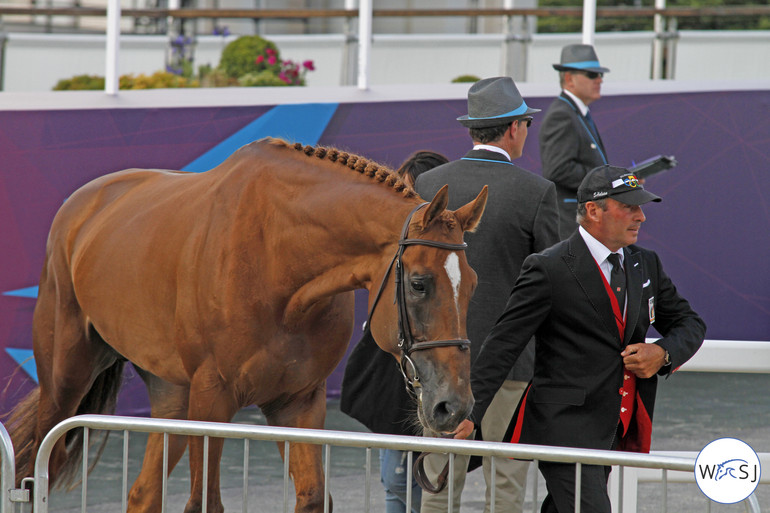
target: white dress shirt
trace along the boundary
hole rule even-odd
[[[612,268],[612,264],[608,261],[608,256],[613,253],[605,246],[595,238],[581,226],[579,226],[579,232],[586,244],[592,256],[598,264],[608,283],[610,283],[610,275]],[[620,265],[624,267],[624,252],[622,248],[617,253],[620,258]]]
[[[482,150],[493,151],[501,154],[505,156],[508,161],[511,161],[510,155],[506,151],[499,147],[491,145],[482,144],[474,145],[473,150]]]

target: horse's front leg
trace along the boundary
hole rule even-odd
[[[197,513],[202,511],[203,486],[207,488],[207,513],[222,513],[224,509],[221,499],[220,486],[220,463],[224,440],[220,438],[208,438],[208,453],[207,478],[204,484],[204,437],[191,436],[188,441],[191,479],[191,494],[184,513]],[[232,394],[225,386],[216,368],[213,364],[203,364],[195,373],[191,382],[188,418],[192,420],[219,422],[230,422],[238,409]]]
[[[322,463],[322,447],[316,444],[304,444],[290,443],[289,471],[294,481],[296,496],[295,513],[315,513],[322,512],[324,508],[324,481]],[[262,407],[269,425],[318,429],[323,429],[326,413],[326,387],[324,381],[317,388],[308,395],[286,404],[280,411],[272,411],[269,405]],[[278,443],[282,458],[285,458],[283,441]],[[333,510],[330,495],[329,500],[329,511]]]

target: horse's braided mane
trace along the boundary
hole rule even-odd
[[[308,156],[326,160],[345,166],[389,187],[406,198],[417,197],[417,193],[398,176],[396,172],[383,165],[377,163],[360,156],[329,147],[305,145],[298,143],[291,144],[281,139],[267,138],[270,144],[292,148]]]

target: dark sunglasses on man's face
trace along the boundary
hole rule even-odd
[[[577,73],[585,75],[588,79],[593,80],[597,79],[598,78],[603,78],[604,73],[600,72],[586,71],[574,71]]]
[[[526,122],[526,126],[529,128],[531,126],[533,119],[533,117],[525,117],[527,118],[522,118],[517,121],[520,123],[520,124]]]

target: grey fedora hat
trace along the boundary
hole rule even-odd
[[[582,44],[572,44],[562,48],[560,64],[553,64],[554,69],[561,71],[568,71],[579,70],[600,73],[605,73],[610,71],[609,69],[600,65],[598,58],[592,45]]]
[[[469,128],[483,128],[505,124],[540,111],[540,109],[533,109],[528,107],[518,90],[513,80],[509,77],[495,77],[480,80],[472,85],[468,93],[468,114],[457,118],[460,123]]]

